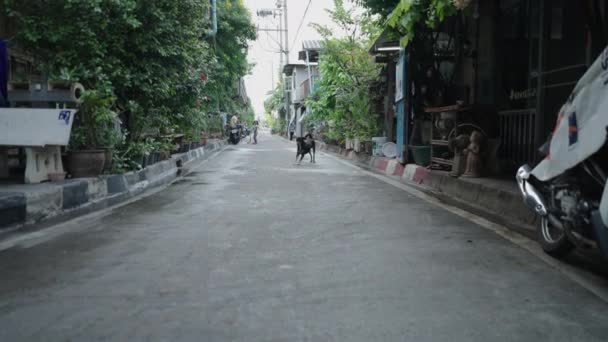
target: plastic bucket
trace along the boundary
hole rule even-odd
[[[382,153],[385,157],[390,158],[396,158],[398,154],[396,144],[392,142],[386,142],[382,147]]]
[[[387,137],[373,137],[372,140],[372,155],[375,156],[383,156],[382,150],[382,146],[387,142]]]
[[[428,166],[430,164],[431,154],[431,150],[430,146],[410,146],[410,150],[415,163],[418,165],[424,166]]]

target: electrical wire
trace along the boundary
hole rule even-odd
[[[266,52],[271,53],[282,53],[280,49],[278,50],[274,50],[273,48],[269,48],[264,45],[261,39],[258,39],[257,42],[259,43],[258,46],[260,49]],[[266,41],[269,43],[270,43],[269,39],[270,38],[266,37]]]
[[[266,32],[267,36],[267,42],[269,38],[270,39],[272,40],[272,41],[280,46],[281,44],[280,42],[275,39],[277,38],[272,37],[272,35],[268,32]]]
[[[309,0],[309,1],[306,8],[304,13],[301,19],[293,41],[291,46],[295,46],[295,42],[296,42],[303,24],[310,7],[312,0]]]

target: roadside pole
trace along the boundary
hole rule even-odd
[[[288,17],[288,13],[287,0],[283,0],[283,4],[282,5],[283,9],[282,13],[284,21],[285,30],[284,31],[284,47],[285,61],[286,61],[285,65],[289,64],[289,34]],[[286,91],[287,87],[284,83],[284,90],[283,88],[284,96],[285,107],[286,117],[286,136],[289,137],[289,130],[291,117],[290,116],[290,101],[289,97],[290,93]],[[281,0],[277,0],[277,7],[281,7]],[[283,72],[280,73],[283,75]]]

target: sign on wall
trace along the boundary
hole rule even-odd
[[[396,80],[395,85],[396,89],[395,90],[395,102],[397,102],[403,99],[404,95],[404,59],[402,54],[401,54],[398,61],[396,65]]]

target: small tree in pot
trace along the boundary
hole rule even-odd
[[[101,174],[105,165],[110,166],[112,161],[112,151],[115,145],[121,141],[122,137],[119,120],[116,113],[111,110],[115,98],[108,91],[96,90],[85,91],[72,131],[70,142],[70,151],[68,160],[69,170],[73,177],[95,177]]]

